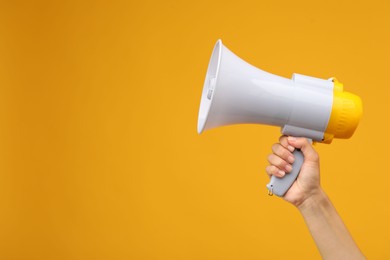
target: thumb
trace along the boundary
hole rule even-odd
[[[311,143],[305,138],[301,138],[289,136],[288,139],[287,138],[289,144],[294,147],[301,150],[306,160],[314,162],[318,162],[319,161],[319,157],[317,152],[314,149]]]

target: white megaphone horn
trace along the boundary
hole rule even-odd
[[[348,92],[344,92],[342,84],[333,79],[326,80],[298,74],[293,74],[292,80],[282,77],[261,70],[245,62],[224,46],[221,40],[218,40],[212,53],[208,68],[202,93],[197,129],[199,134],[205,130],[221,126],[236,124],[262,124],[280,126],[282,134],[300,137],[305,137],[316,142],[330,143],[333,138],[347,138],[351,137],[358,125],[362,111],[362,105],[359,97]],[[294,151],[295,161],[293,165],[293,170],[282,178],[272,177],[270,182],[267,186],[270,193],[283,196],[291,186],[297,177],[304,159],[300,150]]]

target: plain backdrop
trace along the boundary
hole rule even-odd
[[[390,240],[389,175],[389,118],[390,2],[382,0],[360,1],[270,1],[203,1],[123,1],[0,1],[0,259],[129,259],[139,260],[243,259],[321,259],[301,217],[296,209],[279,198],[267,196],[266,158],[280,134],[280,129],[268,126],[254,125],[229,126],[197,134],[197,115],[202,87],[211,51],[217,39],[222,39],[226,46],[246,61],[266,71],[289,78],[294,72],[326,79],[334,76],[343,83],[346,90],[361,96],[364,108],[362,120],[352,139],[334,140],[331,145],[319,144],[315,146],[320,155],[322,184],[363,252],[371,259],[390,259],[388,244]]]

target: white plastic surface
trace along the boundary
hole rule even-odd
[[[197,129],[199,134],[205,130],[225,125],[240,124],[262,124],[278,126],[288,131],[289,135],[308,137],[316,141],[321,141],[327,126],[332,108],[333,96],[333,87],[332,82],[298,74],[294,74],[293,79],[289,79],[272,74],[259,69],[245,62],[224,46],[220,39],[215,46],[210,61],[204,84],[199,112]]]

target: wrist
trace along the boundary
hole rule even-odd
[[[296,206],[301,213],[312,210],[319,207],[325,206],[329,201],[329,200],[326,194],[322,189],[320,186],[319,188],[314,191],[309,195],[300,203]]]

